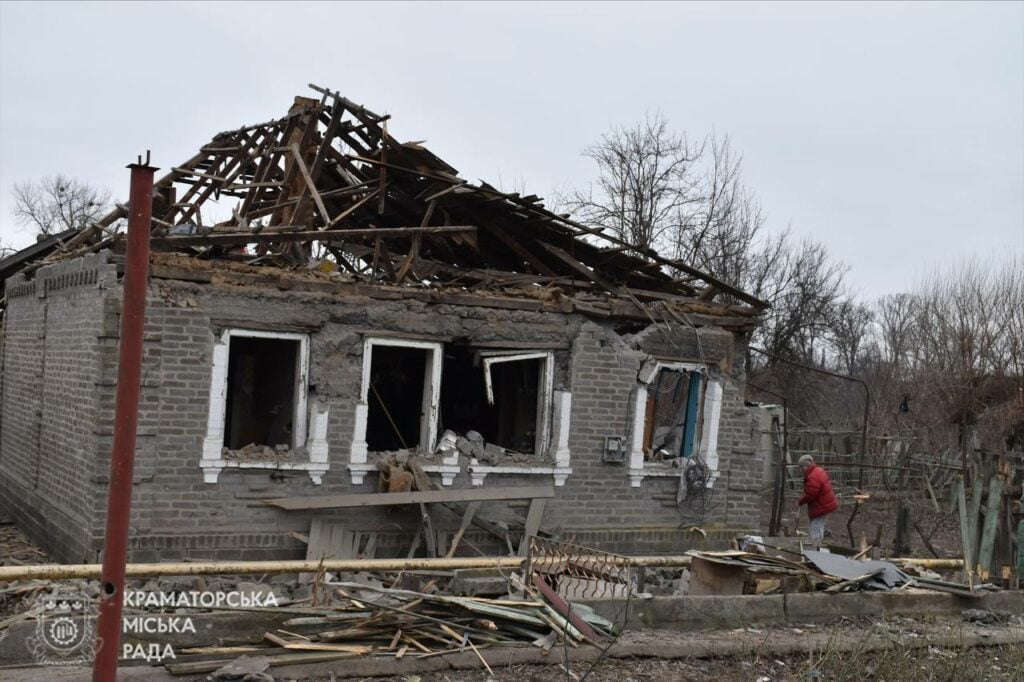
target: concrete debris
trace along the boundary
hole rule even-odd
[[[239,449],[222,448],[222,457],[226,460],[252,462],[283,462],[300,461],[307,458],[305,446],[301,446],[294,449],[285,444],[278,444],[272,447],[267,445],[260,445],[251,443]]]
[[[456,433],[450,430],[445,430],[438,442],[435,452],[445,457],[449,456],[456,451],[458,437]]]
[[[456,447],[460,453],[468,457],[490,462],[491,456],[485,445],[482,435],[475,431],[470,431],[464,436],[458,437],[456,441]]]

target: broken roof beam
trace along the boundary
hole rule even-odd
[[[360,105],[355,103],[340,95],[340,93],[309,83],[308,87],[320,93],[325,97],[330,97],[350,111],[354,115],[365,115],[378,122],[385,120],[386,116],[379,115]]]
[[[236,246],[254,243],[309,241],[338,242],[361,238],[402,238],[424,233],[437,234],[475,232],[476,226],[457,226],[427,227],[401,227],[331,230],[307,230],[290,232],[266,231],[279,228],[265,228],[260,232],[226,232],[197,235],[158,237],[152,239],[152,247],[162,250],[173,249],[180,247],[219,246]]]
[[[265,182],[273,170],[281,177],[277,187],[280,192],[284,190],[284,174],[279,165],[282,153],[272,151],[272,147],[276,145],[279,139],[286,139],[297,124],[299,119],[295,118],[290,120],[282,130],[279,126],[273,133],[267,134],[255,152],[251,154],[251,158],[261,158],[250,182],[255,186],[247,194],[237,211],[239,222],[247,220],[249,211],[258,200],[263,189],[261,185]]]
[[[617,296],[621,294],[620,287],[606,279],[599,274],[593,269],[588,267],[561,249],[541,241],[537,243],[555,256],[560,259],[576,271],[605,290],[609,293]]]

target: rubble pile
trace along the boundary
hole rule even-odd
[[[397,660],[472,651],[487,665],[479,651],[491,646],[534,646],[546,651],[557,645],[597,645],[617,633],[615,625],[581,604],[569,606],[556,598],[554,604],[539,590],[526,586],[515,576],[509,576],[521,596],[496,599],[451,596],[437,593],[429,582],[425,591],[390,588],[375,580],[348,581],[328,580],[313,585],[310,601],[319,606],[300,606],[298,601],[287,606],[288,617],[279,628],[265,633],[260,644],[229,649],[234,654],[243,653],[243,659],[210,656],[227,651],[222,646],[193,647],[165,667],[174,675],[213,673],[216,679],[232,666],[246,666],[254,660],[269,667],[304,661],[303,656],[316,652],[320,661],[370,656],[389,657]]]

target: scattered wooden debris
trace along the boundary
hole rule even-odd
[[[902,569],[893,562],[862,559],[865,550],[850,558],[830,552],[805,550],[798,558],[790,559],[764,554],[739,551],[712,552],[692,550],[686,553],[694,558],[691,567],[690,594],[766,594],[783,590],[785,576],[799,578],[800,591],[821,591],[835,593],[858,589],[888,590],[915,587],[947,592],[968,597],[980,597],[988,590],[999,589],[992,585],[973,586],[939,580],[926,575],[919,569]],[[771,587],[765,588],[759,574],[774,574]]]
[[[283,621],[281,628],[264,634],[264,644],[239,648],[227,647],[194,648],[183,650],[175,661],[165,666],[174,675],[196,674],[225,670],[239,661],[257,663],[266,667],[366,656],[423,658],[471,650],[488,667],[479,650],[494,646],[536,646],[547,651],[560,640],[577,647],[580,643],[598,643],[617,633],[615,625],[588,609],[571,608],[556,596],[556,603],[548,602],[549,593],[526,589],[522,598],[489,599],[474,597],[455,597],[361,583],[327,581],[324,586],[335,596],[335,606],[307,610],[303,615]],[[211,655],[243,654],[242,659],[226,658],[210,659]]]

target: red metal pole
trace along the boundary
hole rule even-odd
[[[149,166],[149,152],[145,164],[140,161],[129,166],[131,171],[125,270],[123,283],[118,374],[115,413],[115,427],[110,466],[106,529],[101,576],[101,591],[97,632],[100,642],[94,663],[93,682],[114,682],[116,677],[121,626],[136,437],[143,345],[143,334],[149,262],[149,243],[154,173],[157,169]]]

